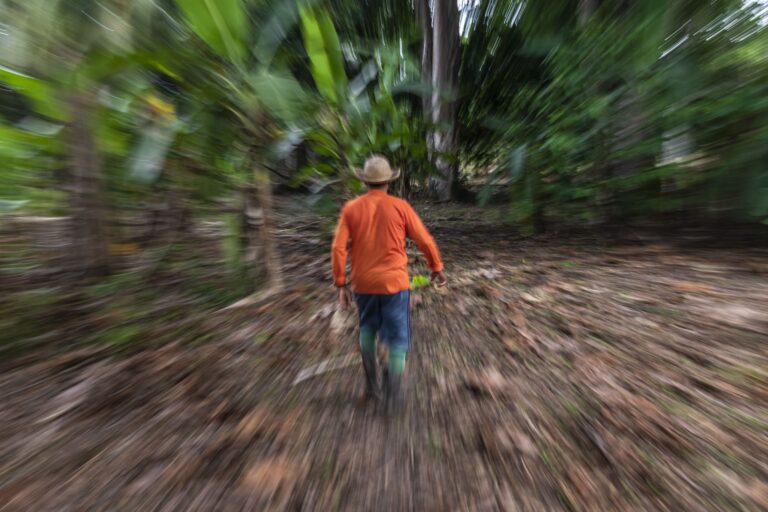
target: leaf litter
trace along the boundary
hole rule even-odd
[[[508,228],[490,223],[445,222],[446,211],[432,205],[425,216],[443,250],[451,282],[447,288],[419,287],[413,291],[413,347],[406,370],[407,407],[401,418],[385,418],[376,407],[359,408],[355,400],[362,389],[362,371],[357,363],[354,315],[338,312],[328,280],[328,258],[323,245],[305,243],[312,230],[285,213],[280,235],[287,277],[286,289],[249,309],[208,311],[200,328],[215,335],[206,344],[169,343],[116,356],[96,346],[57,356],[30,358],[0,374],[0,500],[3,510],[738,510],[768,510],[768,274],[756,272],[767,253],[755,248],[690,248],[664,239],[648,244],[578,234],[565,238],[522,238]],[[411,246],[416,275],[428,273]]]

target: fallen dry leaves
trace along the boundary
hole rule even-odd
[[[116,356],[104,349],[85,349],[29,361],[0,374],[0,507],[10,510],[578,510],[768,510],[768,276],[763,271],[766,252],[751,248],[711,251],[679,247],[667,239],[652,244],[603,240],[596,236],[524,239],[505,226],[478,221],[438,223],[442,206],[431,206],[427,220],[443,250],[451,283],[444,289],[421,288],[413,293],[413,346],[406,372],[407,409],[401,419],[386,419],[375,408],[357,409],[355,399],[363,387],[360,367],[351,363],[357,347],[353,315],[336,312],[325,246],[313,240],[315,222],[286,214],[279,229],[287,280],[286,290],[245,311],[188,312],[203,317],[212,341],[201,344],[173,343]],[[427,273],[419,258],[413,271]],[[193,340],[198,332],[179,332]]]

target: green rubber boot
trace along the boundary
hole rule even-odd
[[[407,350],[400,348],[391,348],[388,353],[386,373],[385,376],[385,403],[388,414],[399,414],[404,408],[404,399],[401,387],[402,377],[403,376]]]
[[[377,376],[377,367],[376,363],[375,352],[361,351],[361,355],[365,378],[365,389],[363,397],[363,401],[368,401],[379,397],[380,393]]]
[[[385,377],[385,405],[387,414],[401,414],[404,408],[404,399],[401,387],[402,374],[394,374],[390,372],[386,372]]]

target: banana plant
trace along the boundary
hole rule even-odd
[[[256,198],[261,210],[260,242],[265,272],[265,293],[275,291],[282,283],[281,264],[273,232],[271,180],[268,165],[273,146],[281,141],[312,107],[312,98],[281,61],[275,57],[275,48],[280,42],[273,24],[282,22],[291,23],[297,18],[283,6],[268,6],[268,13],[261,12],[261,26],[255,26],[249,21],[255,17],[242,0],[175,0],[188,28],[214,54],[207,58],[183,63],[180,74],[189,73],[190,67],[196,70],[203,79],[204,86],[189,84],[193,94],[204,96],[210,105],[228,112],[240,132],[237,137],[249,172],[248,186],[256,190]],[[257,37],[249,36],[262,33]]]
[[[349,68],[357,68],[356,76],[348,78],[338,37],[327,13],[319,8],[305,8],[301,10],[302,32],[316,89],[325,101],[306,136],[315,157],[314,161],[296,176],[295,181],[309,181],[314,192],[334,190],[336,197],[346,197],[362,188],[354,176],[353,169],[361,164],[372,153],[383,153],[396,165],[402,167],[403,176],[395,189],[407,195],[411,179],[415,177],[421,179],[435,169],[428,164],[425,138],[426,128],[408,101],[401,101],[396,95],[401,92],[404,99],[418,80],[420,69],[411,56],[403,57],[399,48],[385,43],[377,45],[370,53],[370,59],[363,62],[351,62]],[[318,198],[317,203],[324,204],[328,203]]]
[[[105,147],[109,146],[100,136],[110,132],[105,123],[103,100],[108,92],[107,82],[124,68],[134,43],[129,17],[146,15],[155,6],[148,0],[126,3],[118,0],[67,2],[59,0],[31,0],[22,3],[0,0],[0,21],[6,33],[0,40],[0,82],[26,101],[26,117],[18,123],[4,122],[4,129],[14,131],[15,136],[28,140],[24,147],[36,156],[27,163],[43,168],[49,174],[66,168],[69,213],[73,226],[70,252],[72,269],[87,275],[105,274],[109,268],[105,190],[106,175],[103,164]]]
[[[338,35],[328,12],[317,7],[301,6],[300,11],[302,33],[306,50],[309,56],[312,75],[319,91],[324,99],[334,106],[341,107],[347,100],[347,78]]]

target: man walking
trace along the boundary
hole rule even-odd
[[[342,308],[349,309],[352,301],[345,270],[349,243],[351,256],[351,282],[359,314],[359,340],[366,383],[364,401],[376,397],[378,390],[376,367],[376,336],[389,348],[384,380],[387,409],[391,410],[402,406],[401,381],[407,352],[410,345],[410,286],[405,248],[406,236],[414,241],[424,255],[432,272],[431,281],[443,287],[447,282],[438,248],[417,214],[407,201],[388,195],[388,185],[399,176],[399,171],[393,171],[385,158],[373,155],[356,175],[367,185],[368,193],[348,202],[342,209],[332,247],[332,263],[334,280],[338,290],[338,298]]]

